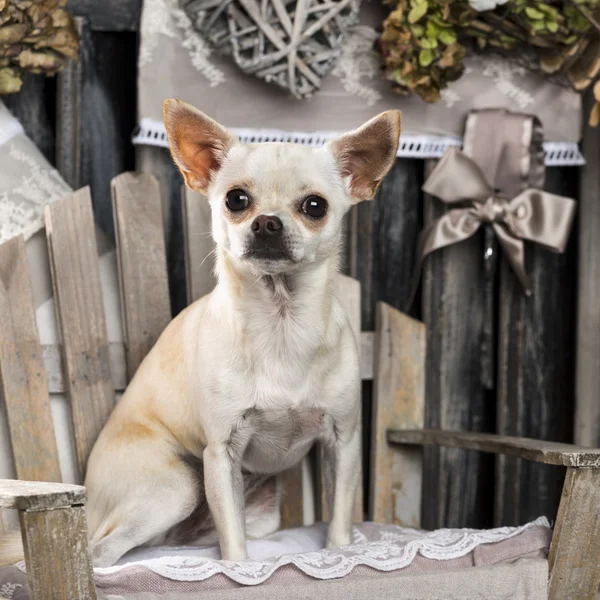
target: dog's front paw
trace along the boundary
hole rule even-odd
[[[349,545],[351,542],[351,537],[350,532],[342,531],[336,531],[331,527],[327,536],[326,548],[332,548]]]

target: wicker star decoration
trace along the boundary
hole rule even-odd
[[[198,31],[203,35],[222,53],[231,54],[241,70],[287,89],[298,98],[307,98],[320,88],[321,80],[333,66],[339,56],[342,41],[348,27],[357,21],[360,0],[296,0],[226,0],[181,0],[183,7]]]

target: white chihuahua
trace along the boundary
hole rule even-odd
[[[224,560],[242,560],[247,557],[246,538],[267,535],[279,527],[279,513],[273,476],[293,466],[305,456],[315,441],[321,441],[325,449],[327,484],[332,510],[327,539],[328,547],[349,544],[360,460],[359,419],[360,379],[357,343],[335,291],[344,215],[354,203],[371,199],[396,158],[400,131],[400,112],[388,111],[318,149],[283,143],[242,145],[232,133],[191,106],[173,99],[164,103],[164,118],[172,154],[189,188],[207,195],[212,209],[212,229],[217,248],[217,285],[214,291],[189,307],[173,320],[143,362],[97,440],[89,460],[86,480],[91,547],[95,566],[110,566],[134,546],[206,541],[215,528]]]

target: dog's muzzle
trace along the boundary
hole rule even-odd
[[[252,239],[245,254],[247,258],[262,260],[289,260],[290,256],[284,238],[284,227],[282,222],[278,217],[271,215],[259,215],[253,221],[251,227],[253,234]]]

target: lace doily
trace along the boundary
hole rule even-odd
[[[68,195],[71,191],[58,172],[49,164],[35,145],[24,133],[20,124],[0,100],[0,163],[2,170],[2,177],[0,181],[0,244],[21,233],[27,239],[42,228],[44,209],[46,205]]]
[[[488,530],[446,529],[426,532],[392,526],[366,524],[354,530],[354,544],[345,547],[300,553],[240,562],[225,561],[185,554],[186,548],[176,549],[180,554],[134,561],[107,568],[95,569],[96,575],[111,575],[133,566],[142,567],[166,578],[181,581],[202,581],[216,574],[223,574],[236,583],[244,585],[258,585],[270,578],[277,570],[286,565],[293,565],[308,576],[323,580],[344,577],[360,564],[385,572],[401,569],[410,565],[418,554],[426,558],[442,561],[463,557],[480,545],[498,542],[512,538],[533,527],[550,528],[548,519],[541,518],[519,528],[500,528]],[[153,549],[151,553],[155,556],[159,549]]]

